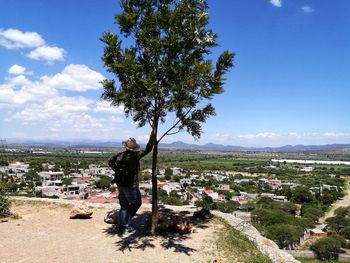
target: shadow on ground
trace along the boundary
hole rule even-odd
[[[184,245],[183,242],[184,241],[191,238],[191,235],[195,233],[197,228],[203,229],[207,228],[209,220],[198,219],[194,219],[191,214],[187,211],[180,212],[176,213],[169,209],[165,209],[160,207],[159,210],[161,212],[165,212],[171,214],[184,215],[188,217],[193,226],[193,230],[191,234],[182,234],[171,232],[161,232],[158,236],[154,236],[150,235],[149,231],[149,227],[147,224],[148,219],[151,215],[151,212],[144,212],[135,216],[132,220],[131,226],[136,230],[131,233],[120,235],[116,225],[109,225],[104,231],[105,234],[109,236],[118,236],[119,238],[116,242],[117,249],[122,252],[126,250],[131,251],[135,249],[145,250],[148,248],[155,248],[155,241],[159,242],[161,246],[165,249],[171,249],[175,252],[179,253],[183,253],[189,256],[191,253],[197,250],[189,246]]]

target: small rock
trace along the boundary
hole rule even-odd
[[[118,224],[118,221],[119,215],[117,210],[114,210],[107,212],[105,216],[104,217],[104,222],[108,224]]]
[[[6,219],[2,219],[1,218],[0,223],[8,222],[10,220]]]
[[[90,209],[84,204],[79,204],[81,205],[77,205],[71,210],[70,215],[70,219],[86,219],[90,218],[93,213],[94,212]]]

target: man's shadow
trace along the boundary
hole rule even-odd
[[[126,250],[131,251],[135,249],[145,250],[149,248],[155,248],[155,244],[156,240],[160,241],[160,245],[165,249],[171,249],[175,252],[179,253],[183,253],[189,256],[197,250],[189,246],[184,245],[183,242],[184,241],[191,238],[191,234],[182,234],[171,232],[160,232],[156,237],[151,235],[150,232],[149,219],[151,215],[151,212],[145,212],[136,215],[132,220],[131,226],[136,230],[134,232],[121,235],[118,233],[118,229],[117,225],[109,225],[104,231],[105,234],[109,236],[119,236],[119,239],[115,243],[118,250],[123,252]],[[197,227],[203,229],[208,227],[208,220],[195,219],[191,216],[187,215],[190,220],[193,226],[195,232]],[[175,214],[172,210],[168,209],[162,209],[161,207],[159,211],[168,213],[169,214]],[[184,215],[188,212],[175,213]]]

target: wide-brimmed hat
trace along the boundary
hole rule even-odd
[[[140,151],[140,145],[138,144],[137,143],[135,139],[134,138],[130,138],[126,141],[122,142],[123,148],[124,146],[127,150],[134,151]]]

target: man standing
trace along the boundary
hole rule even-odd
[[[145,149],[140,151],[140,147],[134,138],[129,138],[128,140],[122,143],[122,144],[126,151],[113,156],[108,162],[109,166],[115,171],[117,176],[117,172],[121,165],[120,166],[121,161],[124,164],[125,168],[121,168],[127,170],[126,175],[127,178],[123,178],[122,182],[117,180],[116,180],[118,187],[120,208],[119,215],[119,229],[120,233],[128,232],[132,232],[134,230],[130,225],[131,220],[135,215],[142,203],[141,198],[141,194],[139,190],[140,159],[146,155],[152,150],[153,146],[152,140],[150,139]]]

